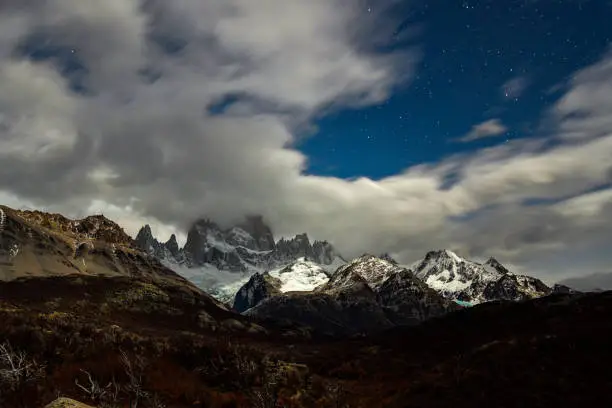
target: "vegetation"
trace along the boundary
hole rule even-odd
[[[312,375],[307,366],[285,361],[267,349],[260,350],[256,344],[249,345],[244,336],[252,336],[253,332],[235,333],[235,327],[250,328],[234,319],[225,319],[233,324],[220,325],[216,332],[199,328],[197,321],[189,315],[193,300],[186,299],[186,304],[177,303],[177,294],[148,282],[104,278],[80,277],[39,280],[40,285],[47,283],[47,291],[57,293],[45,300],[33,295],[35,279],[14,283],[30,295],[13,290],[12,299],[0,298],[0,339],[6,339],[0,350],[2,361],[0,372],[0,407],[41,407],[61,395],[102,408],[118,407],[283,407],[336,406],[324,403],[331,400],[324,380]],[[181,311],[179,326],[166,325],[162,305]],[[80,291],[73,290],[80,285]]]
[[[395,329],[370,338],[334,339],[287,337],[285,330],[268,326],[262,331],[252,331],[253,322],[215,306],[206,297],[188,296],[184,289],[125,278],[79,277],[25,279],[0,285],[0,407],[42,407],[62,395],[100,408],[221,407],[287,408],[314,407],[356,408],[387,407],[491,407],[610,406],[612,397],[608,391],[612,383],[604,374],[612,360],[609,340],[612,336],[612,293],[585,295],[558,295],[522,303],[493,303],[463,310],[415,327]]]

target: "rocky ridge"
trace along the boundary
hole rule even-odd
[[[19,211],[0,205],[0,280],[8,281],[23,277],[37,277],[79,274],[88,275],[144,277],[154,279],[170,280],[182,285],[189,283],[157,261],[146,256],[135,244],[134,240],[117,224],[100,215],[87,217],[80,220],[71,220],[59,214],[50,214],[38,211]]]

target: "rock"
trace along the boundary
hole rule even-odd
[[[84,404],[72,399],[62,397],[57,399],[44,407],[45,408],[96,408],[89,405]]]
[[[264,300],[272,296],[280,294],[280,288],[281,284],[280,280],[272,277],[267,273],[261,274],[256,272],[245,285],[243,285],[236,295],[234,300],[233,309],[240,313],[241,313],[255,306]]]
[[[172,234],[168,241],[164,244],[164,245],[176,259],[179,255],[179,251],[180,251],[178,243],[175,234]]]

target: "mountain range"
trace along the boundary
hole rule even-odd
[[[180,249],[173,234],[166,243],[161,243],[152,235],[151,228],[147,225],[140,230],[136,238],[137,245],[146,252],[162,261],[165,265],[191,280],[203,289],[225,303],[235,303],[234,297],[254,274],[268,274],[267,279],[257,278],[250,283],[274,282],[274,293],[296,292],[309,292],[320,288],[347,262],[328,241],[310,241],[307,234],[300,234],[291,239],[282,239],[275,241],[272,230],[261,216],[247,216],[244,221],[232,227],[224,229],[209,219],[197,220],[189,229],[184,247]],[[444,297],[467,306],[493,300],[523,300],[548,294],[553,290],[539,280],[529,276],[513,274],[496,259],[491,258],[483,264],[467,260],[448,250],[440,250],[428,252],[423,259],[410,265],[402,265],[399,269],[408,270],[417,278]],[[398,264],[387,253],[377,259],[386,261],[366,268],[383,280],[390,276],[377,270]]]
[[[0,205],[0,371],[10,374],[14,360],[26,364],[25,376],[7,384],[5,375],[0,377],[0,406],[42,407],[60,394],[99,406],[126,406],[138,398],[143,406],[218,406],[373,407],[518,406],[528,399],[533,406],[604,406],[610,399],[608,378],[599,374],[609,365],[612,299],[609,293],[579,293],[563,284],[549,288],[536,278],[515,274],[493,258],[483,263],[470,261],[449,250],[430,251],[420,261],[404,266],[387,254],[361,256],[346,262],[328,242],[312,243],[305,234],[278,241],[260,217],[250,217],[239,227],[221,228],[209,220],[195,222],[186,245],[180,248],[175,237],[162,244],[156,240],[146,226],[134,240],[117,224],[99,215],[74,221],[58,214],[16,210]],[[221,274],[227,297],[232,282],[232,298],[223,302],[202,290],[201,273]],[[92,394],[96,384],[105,384],[101,393]]]
[[[291,239],[275,240],[272,230],[260,216],[250,216],[240,223],[225,230],[209,219],[197,220],[189,230],[184,247],[179,248],[174,235],[164,244],[154,238],[148,225],[140,229],[135,241],[140,248],[238,312],[262,321],[279,320],[300,324],[333,335],[356,335],[400,325],[414,324],[459,308],[497,300],[522,301],[550,294],[554,291],[537,278],[513,273],[493,257],[483,264],[467,260],[448,250],[429,251],[422,260],[409,265],[399,265],[388,253],[379,256],[365,255],[347,262],[328,241],[310,241],[307,234],[300,234]]]
[[[174,235],[166,242],[160,242],[153,236],[150,226],[144,226],[133,240],[115,223],[101,216],[93,216],[78,220],[70,220],[61,215],[32,211],[18,211],[0,206],[0,280],[10,280],[25,276],[57,276],[75,274],[106,276],[123,276],[172,281],[177,284],[197,287],[215,298],[220,306],[262,321],[289,321],[329,335],[350,335],[367,333],[399,325],[414,324],[459,308],[496,300],[522,301],[550,294],[554,291],[536,278],[512,273],[493,257],[483,264],[467,260],[448,250],[431,251],[421,260],[410,265],[400,265],[387,254],[378,256],[366,255],[347,262],[328,241],[311,241],[305,232],[290,239],[275,239],[271,229],[260,216],[250,216],[237,225],[225,229],[209,219],[197,220],[189,230],[185,245],[180,248]]]

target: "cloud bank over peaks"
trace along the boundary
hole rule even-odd
[[[465,256],[493,256],[553,277],[564,272],[548,266],[563,255],[569,259],[557,263],[566,268],[595,266],[608,260],[603,252],[595,257],[571,250],[576,241],[585,247],[595,239],[612,238],[609,186],[611,181],[612,133],[612,92],[603,92],[612,85],[611,54],[574,75],[566,92],[548,114],[552,136],[517,140],[476,152],[451,156],[438,163],[411,167],[400,174],[376,181],[368,179],[347,180],[304,174],[308,158],[292,147],[298,132],[328,110],[383,101],[399,86],[409,82],[419,55],[416,49],[397,51],[380,45],[395,26],[391,18],[395,0],[381,1],[367,14],[361,0],[146,0],[110,0],[99,2],[76,0],[8,0],[0,5],[0,198],[77,216],[100,211],[122,223],[132,233],[147,222],[161,235],[183,229],[202,214],[227,224],[249,213],[261,213],[281,236],[306,231],[314,238],[329,239],[345,256],[386,252],[403,261],[415,260],[433,248],[454,247]],[[586,201],[591,215],[575,215]]]

